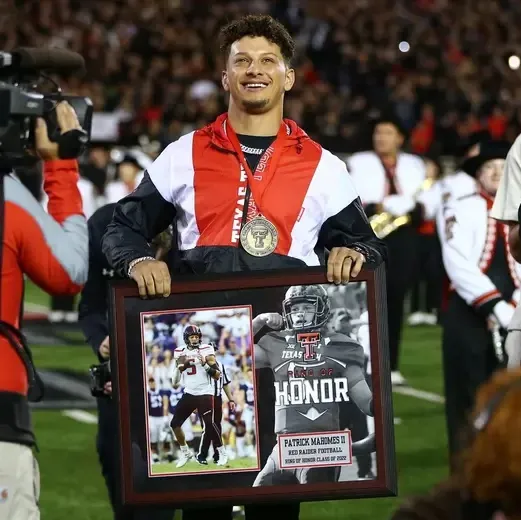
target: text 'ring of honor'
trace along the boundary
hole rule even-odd
[[[265,218],[257,217],[244,225],[240,234],[240,240],[242,245],[246,252],[253,256],[260,257],[266,256],[270,254],[276,249],[278,242],[278,232],[275,226]]]

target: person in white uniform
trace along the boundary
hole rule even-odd
[[[456,456],[462,447],[461,432],[465,425],[467,416],[472,408],[477,388],[488,379],[503,361],[503,353],[497,349],[498,334],[507,328],[514,313],[514,309],[519,297],[521,270],[509,252],[508,243],[508,228],[491,217],[490,212],[503,171],[503,167],[509,147],[509,143],[489,142],[481,146],[479,154],[466,160],[462,166],[464,171],[476,179],[478,190],[474,193],[452,200],[444,212],[440,212],[438,216],[444,266],[451,285],[447,309],[443,317],[443,360],[447,426],[452,470],[456,467]]]
[[[511,253],[517,262],[521,262],[521,242],[519,221],[521,198],[521,136],[518,136],[508,153],[503,173],[491,212],[491,216],[509,227],[509,244]],[[508,368],[514,368],[521,364],[521,306],[518,306],[509,325],[505,343],[505,347],[508,357]]]
[[[386,114],[375,122],[373,133],[373,150],[353,154],[348,160],[348,168],[361,199],[368,217],[385,211],[396,217],[410,215],[411,223],[400,228],[384,238],[388,249],[387,282],[387,299],[389,342],[392,381],[394,385],[406,384],[405,379],[399,371],[399,349],[403,327],[405,298],[414,280],[411,274],[416,266],[416,228],[424,217],[433,218],[435,214],[435,207],[431,208],[428,200],[420,201],[422,189],[426,176],[426,165],[422,158],[402,151],[407,134],[400,121],[392,114]]]

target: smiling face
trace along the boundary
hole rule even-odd
[[[281,108],[284,94],[292,88],[295,78],[294,70],[288,67],[277,44],[269,42],[265,37],[244,37],[232,44],[230,50],[225,71],[223,71],[222,83],[225,90],[230,93],[230,102],[236,105],[247,113],[258,114],[266,113],[276,108]]]

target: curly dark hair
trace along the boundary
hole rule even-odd
[[[248,15],[231,22],[222,28],[219,35],[220,51],[225,61],[227,60],[233,43],[245,37],[263,37],[270,42],[278,45],[285,62],[289,65],[294,57],[295,51],[295,43],[286,28],[279,22],[270,16],[266,15]]]

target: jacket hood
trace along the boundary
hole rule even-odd
[[[201,131],[210,137],[212,144],[220,148],[223,148],[231,152],[235,152],[233,146],[226,133],[226,128],[229,124],[227,112],[219,116],[215,121],[202,128]],[[311,141],[311,138],[307,134],[295,121],[288,119],[283,119],[281,124],[285,125],[288,133],[285,143],[285,148],[296,146],[301,149],[306,141]]]

